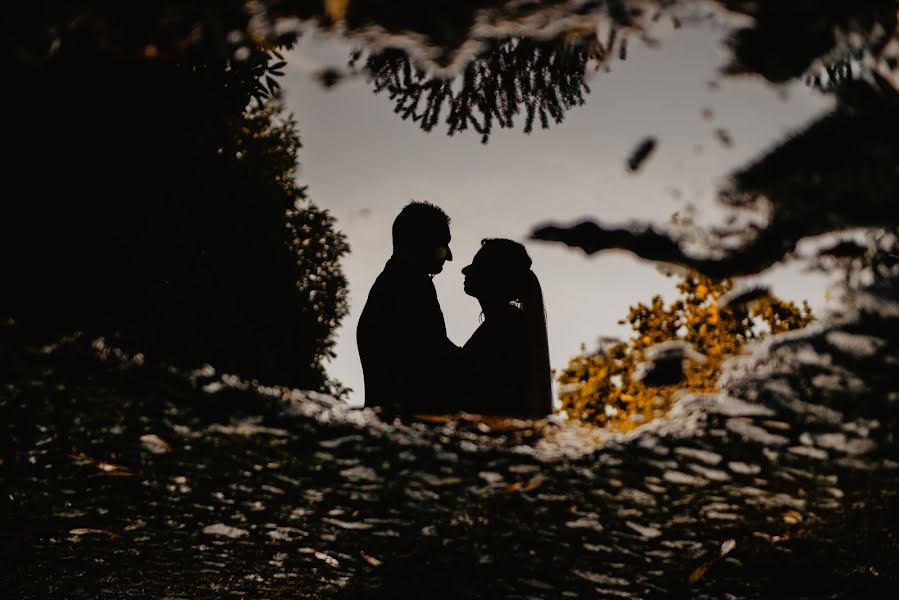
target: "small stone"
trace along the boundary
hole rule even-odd
[[[565,522],[566,527],[575,528],[585,528],[592,529],[598,532],[603,531],[603,526],[595,519],[585,518]]]
[[[699,449],[687,447],[678,447],[674,449],[675,453],[686,457],[696,459],[713,466],[721,462],[722,456],[716,453]]]
[[[362,465],[340,471],[341,476],[351,481],[378,481],[378,476],[374,469]]]
[[[733,418],[727,421],[726,428],[730,431],[749,441],[756,442],[764,446],[783,446],[789,443],[789,439],[785,437],[773,434],[760,427],[756,426],[745,420]]]
[[[226,525],[221,523],[207,526],[203,529],[203,533],[210,535],[217,535],[235,539],[248,535],[248,531],[243,529]]]
[[[139,437],[145,449],[154,454],[164,454],[171,451],[171,446],[164,440],[160,437],[154,434],[146,434]]]
[[[816,447],[810,446],[795,446],[788,449],[790,453],[819,460],[824,460],[828,458],[828,454],[826,451]]]
[[[364,530],[371,529],[373,525],[362,522],[352,522],[344,521],[332,518],[323,518],[322,521],[329,524],[345,529],[352,530]]]
[[[589,571],[581,570],[572,570],[573,574],[586,580],[596,584],[617,586],[624,587],[630,585],[627,580]]]
[[[708,481],[700,477],[690,475],[677,471],[666,471],[663,476],[664,479],[672,483],[683,485],[690,485],[698,487],[706,485]]]
[[[728,467],[735,473],[743,475],[753,475],[758,474],[761,470],[760,466],[737,461],[728,462]]]
[[[626,521],[626,525],[644,537],[650,539],[661,536],[662,535],[662,531],[654,527],[640,525],[631,521]]]

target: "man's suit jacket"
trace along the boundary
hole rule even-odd
[[[373,284],[357,328],[357,343],[364,374],[366,407],[380,407],[387,413],[436,413],[453,411],[460,349],[447,338],[445,322],[431,277],[427,273],[417,272],[393,256]]]

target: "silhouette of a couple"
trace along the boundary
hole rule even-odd
[[[393,254],[372,287],[358,325],[357,342],[364,373],[366,407],[377,407],[386,415],[436,414],[461,412],[520,417],[542,417],[552,412],[551,379],[544,307],[540,283],[531,269],[531,260],[522,244],[506,239],[485,239],[469,265],[462,269],[465,292],[480,302],[484,320],[461,349],[448,339],[444,319],[431,277],[443,270],[444,262],[451,261],[449,217],[439,208],[427,202],[413,202],[404,207],[392,224]]]

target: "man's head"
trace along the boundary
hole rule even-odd
[[[406,205],[394,220],[392,231],[394,255],[400,256],[409,263],[427,273],[434,274],[442,272],[444,261],[452,261],[452,253],[449,246],[451,238],[449,227],[450,219],[442,209],[430,203],[413,201]]]

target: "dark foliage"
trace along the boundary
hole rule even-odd
[[[427,45],[439,50],[438,62],[449,64],[458,48],[468,39],[478,11],[502,4],[492,0],[461,0],[441,4],[438,10],[429,9],[416,0],[394,0],[387,2],[380,0],[361,0],[348,2],[345,18],[347,27],[352,30],[374,25],[390,33],[421,32]]]
[[[544,127],[584,100],[586,65],[627,53],[619,28],[640,31],[648,18],[670,8],[672,2],[537,3],[463,2],[434,16],[403,3],[229,2],[215,4],[164,2],[123,9],[111,3],[12,3],[2,44],[9,75],[18,87],[3,101],[10,121],[8,145],[16,150],[8,170],[22,198],[7,209],[3,224],[5,257],[14,257],[2,310],[30,328],[54,335],[75,327],[129,337],[151,349],[171,339],[174,354],[215,359],[229,347],[245,358],[220,364],[269,377],[286,369],[264,356],[281,355],[299,330],[314,340],[290,360],[317,366],[329,343],[298,320],[292,329],[272,315],[290,312],[273,308],[281,299],[295,261],[286,248],[284,214],[303,193],[271,185],[269,166],[255,165],[237,148],[263,124],[243,114],[248,101],[274,95],[283,61],[263,48],[295,40],[296,30],[270,27],[278,16],[293,16],[341,26],[358,37],[375,30],[391,34],[364,60],[378,90],[391,94],[399,114],[432,129],[446,107],[449,133],[470,128],[486,139],[494,126],[508,127],[521,115],[527,132],[538,119]],[[803,237],[854,226],[894,226],[897,218],[887,190],[895,189],[896,91],[874,71],[838,88],[839,108],[736,175],[733,198],[767,199],[771,204],[771,222],[748,232],[744,243],[707,256],[693,256],[665,232],[583,224],[574,229],[550,226],[537,234],[595,251],[622,246],[648,258],[683,264],[717,276],[755,272],[783,259]],[[720,0],[722,7],[753,17],[755,22],[734,35],[731,72],[752,72],[777,82],[806,73],[813,62],[835,56],[827,80],[846,81],[849,74],[839,59],[848,33],[861,34],[863,51],[895,69],[885,52],[896,33],[896,2],[750,2]],[[482,46],[455,81],[433,77],[393,43],[401,38],[439,52],[430,65],[452,63],[468,43]],[[594,28],[599,21],[610,24],[608,38],[601,44]],[[249,318],[265,305],[270,321]],[[522,35],[524,22],[534,24],[535,37]],[[340,311],[313,322],[336,323]],[[553,30],[561,15],[572,20]]]
[[[653,137],[647,137],[636,147],[627,161],[627,165],[628,171],[633,172],[638,171],[649,157],[654,151],[657,145],[657,140]]]
[[[471,47],[481,45],[494,46],[512,36],[513,31],[524,31],[522,37],[528,39],[557,37],[545,32],[558,31],[557,22],[585,16],[588,21],[595,15],[602,14],[616,24],[616,32],[609,41],[615,42],[618,27],[632,26],[634,19],[643,14],[643,8],[630,0],[615,0],[580,2],[557,0],[514,2],[503,0],[463,0],[442,4],[436,10],[413,0],[397,0],[390,2],[379,0],[328,1],[267,2],[269,10],[294,15],[314,22],[319,28],[335,28],[352,38],[372,42],[373,47],[403,49],[416,48],[420,67],[448,67],[459,61],[469,62],[464,56]],[[658,5],[665,8],[675,0],[659,0]],[[614,44],[609,44],[609,52],[613,50]]]
[[[591,254],[608,248],[619,248],[631,251],[643,258],[682,265],[718,277],[755,273],[770,267],[792,252],[800,240],[815,235],[857,227],[894,228],[899,224],[899,214],[892,194],[899,184],[899,174],[895,167],[899,160],[895,141],[899,135],[899,92],[875,72],[872,82],[847,80],[838,89],[838,107],[776,147],[755,162],[732,175],[733,187],[720,195],[724,204],[736,209],[757,209],[762,205],[768,205],[768,220],[765,225],[739,231],[717,230],[722,247],[700,256],[687,251],[679,239],[649,226],[610,227],[589,221],[571,226],[548,224],[537,229],[533,235],[538,239],[562,242]],[[727,240],[741,236],[741,243],[725,246]]]
[[[17,324],[3,334],[20,336],[22,342],[43,342],[77,329],[93,335],[116,336],[130,348],[186,364],[213,363],[219,368],[270,381],[319,388],[326,383],[321,363],[332,347],[332,331],[345,311],[345,283],[337,262],[347,248],[330,215],[312,205],[294,181],[299,142],[293,121],[280,117],[276,103],[261,107],[263,99],[277,92],[276,77],[283,62],[273,53],[248,41],[242,1],[217,6],[141,3],[138,11],[100,3],[55,3],[41,13],[19,4],[20,32],[6,40],[17,89],[5,98],[8,187],[18,192],[6,201],[0,224],[4,279],[0,316]]]
[[[364,47],[352,55],[349,65],[371,79],[376,93],[386,93],[395,104],[395,112],[418,123],[427,132],[443,121],[449,135],[472,128],[486,144],[494,127],[513,128],[516,116],[524,115],[524,132],[529,134],[538,120],[542,128],[561,122],[569,109],[583,104],[585,95],[590,91],[586,81],[590,72],[605,66],[614,57],[626,60],[628,37],[648,15],[642,3],[619,0],[604,2],[512,2],[474,0],[441,6],[439,11],[423,10],[418,3],[348,2],[305,3],[299,16],[313,21],[320,27],[334,27]],[[344,74],[329,68],[321,73],[320,80],[327,88],[341,80]],[[674,2],[661,0],[652,15],[656,19]],[[601,25],[609,30],[602,40],[596,34]]]
[[[441,121],[441,112],[445,106],[448,112],[445,120],[449,135],[471,128],[481,135],[482,142],[486,143],[495,124],[503,128],[513,128],[515,117],[524,112],[524,133],[531,132],[537,118],[543,128],[548,128],[551,121],[561,123],[568,109],[582,104],[589,89],[585,81],[585,73],[593,48],[584,44],[564,44],[559,40],[511,39],[491,41],[489,49],[467,64],[459,77],[442,78],[434,76],[414,64],[405,50],[389,49],[367,56],[364,68],[372,78],[376,93],[386,92],[395,104],[395,111],[405,119],[412,118],[426,131],[430,131]]]
[[[735,33],[732,39],[733,60],[728,70],[732,73],[757,73],[774,82],[783,82],[802,75],[813,61],[831,52],[839,44],[838,33],[858,32],[866,36],[873,34],[878,26],[888,33],[894,33],[897,22],[897,8],[895,0],[862,0],[850,2],[839,0],[805,0],[786,2],[778,0],[753,1],[741,0],[718,0],[725,8],[754,17],[754,24]],[[890,39],[888,34],[877,46],[882,49]]]

